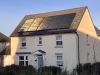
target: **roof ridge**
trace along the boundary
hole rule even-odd
[[[9,37],[0,32],[0,41],[1,41],[5,39],[5,40],[9,40]]]
[[[56,11],[44,12],[36,14],[26,15],[26,17],[31,17],[29,16],[33,17],[31,16],[36,17],[34,16],[40,17],[38,15],[51,14],[59,12],[63,12],[66,11],[66,12],[74,10],[85,9],[88,7],[86,6],[84,7],[80,7],[69,9],[57,10],[58,11],[54,10]],[[66,13],[65,12],[65,14],[66,14]],[[57,14],[56,13],[56,15],[57,15]],[[59,15],[59,14],[58,13],[58,15]]]

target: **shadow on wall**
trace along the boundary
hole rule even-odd
[[[100,62],[100,37],[93,33],[92,35],[92,33],[90,34],[85,33],[81,32],[78,32],[79,38],[79,51],[80,59],[80,63],[84,63],[82,64],[87,63],[93,63]]]

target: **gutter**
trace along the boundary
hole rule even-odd
[[[79,45],[79,36],[77,32],[76,33],[76,34],[78,38],[77,42],[78,52],[78,64],[80,64],[80,56]]]

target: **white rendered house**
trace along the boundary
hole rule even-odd
[[[51,12],[38,14],[30,15],[26,15],[24,18],[16,28],[12,34],[11,35],[11,55],[5,58],[5,66],[11,64],[22,65],[26,66],[27,65],[32,65],[37,69],[44,66],[57,66],[62,68],[63,69],[67,69],[68,71],[72,71],[75,67],[76,69],[77,64],[82,63],[80,64],[87,63],[93,63],[98,61],[99,63],[100,59],[100,39],[99,34],[100,36],[100,31],[95,27],[93,23],[88,10],[87,7],[81,7],[79,8],[72,9],[57,11]],[[7,60],[9,60],[10,61],[6,63]]]

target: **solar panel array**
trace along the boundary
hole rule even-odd
[[[70,13],[72,14],[68,14],[53,16],[45,17],[37,18],[39,17],[35,18],[26,20],[20,30],[21,31],[34,31],[38,30],[51,29],[56,29],[69,28],[69,27],[73,20],[75,16],[75,13]]]

